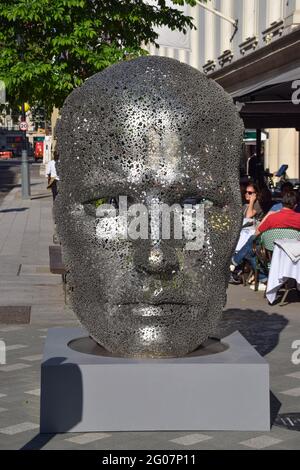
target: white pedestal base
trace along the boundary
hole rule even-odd
[[[201,355],[194,354],[180,359],[132,359],[88,354],[72,350],[68,345],[74,339],[88,336],[85,330],[78,328],[56,328],[48,330],[41,375],[41,433],[116,431],[207,431],[211,430],[252,431],[270,431],[269,378],[269,365],[237,331],[222,341],[230,347],[226,350],[217,354]]]

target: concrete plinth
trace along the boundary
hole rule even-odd
[[[75,340],[79,338],[78,344],[88,344],[87,332],[79,328],[56,328],[48,330],[41,373],[41,433],[116,431],[192,431],[197,430],[266,431],[270,429],[269,378],[269,365],[243,337],[237,332],[222,340],[223,347],[215,350],[209,346],[207,350],[202,349],[184,358],[156,359],[141,359],[112,357],[96,345],[83,351],[77,348]]]

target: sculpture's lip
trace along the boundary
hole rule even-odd
[[[154,306],[158,307],[161,305],[200,305],[198,304],[194,304],[189,302],[179,301],[178,302],[174,301],[156,301],[158,302],[152,301],[146,301],[148,302],[143,301],[141,302],[121,302],[114,305],[121,306],[133,306],[131,305],[138,306],[136,305],[145,306]]]
[[[121,303],[117,304],[118,312],[115,312],[117,316],[120,314],[127,314],[126,310],[130,308],[130,315],[142,318],[145,317],[172,317],[177,314],[177,308],[184,307],[186,312],[188,306],[192,307],[196,307],[196,305],[185,303],[172,303],[168,302],[156,304],[152,303],[140,303],[138,302],[134,303]]]
[[[174,306],[178,307],[183,306],[187,307],[189,306],[198,307],[204,304],[188,302],[180,301],[182,302],[178,302],[163,301],[155,302],[147,301],[149,302],[129,302],[125,303],[123,302],[115,304],[115,306],[120,307],[126,307],[149,308],[151,307],[156,308],[170,306],[170,307]]]

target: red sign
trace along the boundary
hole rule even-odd
[[[35,141],[34,151],[34,155],[35,159],[42,158],[43,158],[44,144],[45,143],[41,141],[37,141],[36,143]]]

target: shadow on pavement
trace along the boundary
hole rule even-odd
[[[273,427],[277,418],[281,407],[281,403],[271,391],[270,393],[270,422],[271,428]]]
[[[279,427],[292,431],[300,432],[300,414],[299,412],[297,413],[287,413],[279,415],[278,415],[274,424],[275,426]]]
[[[41,450],[45,445],[49,443],[56,434],[38,434],[29,442],[23,446],[20,450]]]
[[[237,331],[239,331],[247,340],[251,345],[255,347],[258,353],[263,356],[267,355],[278,345],[281,332],[286,328],[289,322],[285,317],[277,313],[269,314],[261,310],[241,309],[229,309],[224,311],[222,319],[215,334],[222,338],[223,338]]]
[[[54,438],[57,433],[64,433],[71,432],[76,425],[82,421],[83,407],[83,393],[82,374],[80,369],[77,364],[68,363],[64,364],[66,357],[55,357],[42,363],[41,384],[41,432],[19,450],[40,450]],[[53,433],[45,432],[49,430],[58,431]],[[44,395],[46,389],[48,392]]]
[[[297,281],[291,280],[294,281],[293,286],[291,283],[290,289],[291,289],[288,294],[286,301],[283,305],[280,305],[282,299],[285,292],[282,287],[280,288],[277,294],[277,298],[275,301],[272,305],[272,307],[277,306],[279,306],[284,309],[286,307],[290,304],[297,303],[299,303],[300,299],[300,291],[297,290],[297,286],[296,282]]]
[[[27,210],[30,208],[12,208],[10,209],[6,209],[0,210],[0,213],[4,213],[17,212],[22,212]]]
[[[49,194],[39,195],[33,196],[32,195],[31,200],[36,200],[40,199],[49,198],[51,197],[52,199],[52,195],[50,192]]]

